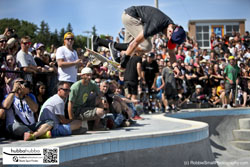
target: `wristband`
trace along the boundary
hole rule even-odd
[[[16,93],[16,91],[13,91],[9,92],[9,94],[12,93]]]

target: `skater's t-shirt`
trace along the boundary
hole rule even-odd
[[[163,31],[169,24],[174,24],[174,22],[166,15],[163,12],[156,8],[149,6],[132,6],[132,7],[125,9],[125,13],[126,13],[131,16],[142,21],[144,30],[144,37],[147,38],[156,34]]]

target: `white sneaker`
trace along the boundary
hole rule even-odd
[[[227,104],[227,109],[228,109],[232,108],[230,104]]]

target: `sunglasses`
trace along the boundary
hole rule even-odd
[[[5,42],[6,44],[7,40],[1,40],[0,43],[4,43]]]
[[[66,92],[70,92],[72,90],[68,89],[62,88],[61,89]]]
[[[31,45],[33,43],[29,42],[22,42],[22,44],[27,45]]]
[[[74,38],[65,38],[65,40],[69,40],[67,41],[72,40],[73,42]]]
[[[18,83],[23,84],[26,82],[24,81],[17,81]]]

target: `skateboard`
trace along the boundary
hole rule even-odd
[[[94,51],[90,49],[85,47],[86,50],[92,55],[99,60],[104,63],[105,62],[107,62],[109,66],[110,70],[115,71],[121,71],[119,68],[120,64],[114,61],[110,60],[104,56],[100,54],[99,53]]]

